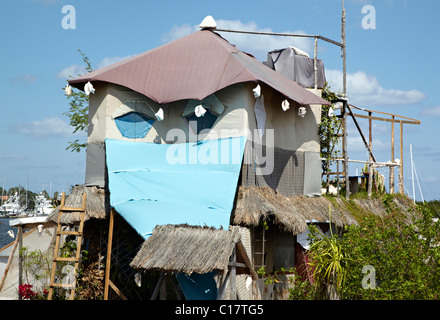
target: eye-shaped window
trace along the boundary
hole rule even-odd
[[[218,99],[214,93],[201,101],[195,100],[189,100],[186,106],[183,111],[182,116],[187,119],[193,131],[198,134],[205,129],[211,129],[216,121],[219,115],[223,113],[225,108],[221,102]],[[195,110],[199,107],[203,109],[203,114],[198,117]]]
[[[129,138],[133,139],[140,138],[144,138],[150,129],[153,124],[155,120],[147,118],[146,116],[140,113],[136,112],[130,112],[115,118],[115,122],[118,129],[124,138]]]
[[[194,113],[190,116],[186,117],[188,121],[190,126],[193,130],[195,133],[199,134],[202,130],[207,129],[211,129],[213,126],[217,118],[217,116],[213,114],[209,111],[207,110],[204,115],[205,116],[197,117]]]

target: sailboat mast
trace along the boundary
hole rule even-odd
[[[26,187],[25,200],[26,198],[25,206],[25,210],[29,209],[28,208],[28,177],[26,174]]]
[[[415,165],[414,166],[414,171],[418,186],[422,201],[423,203],[424,201],[424,199],[420,184],[417,172]]]
[[[1,204],[3,207],[3,203],[4,191],[4,185],[5,181],[3,178],[2,191],[2,195]]]
[[[413,158],[412,147],[412,145],[410,145],[411,160],[412,178],[413,193],[414,203],[415,205],[415,191],[414,174],[417,181],[418,186],[422,202],[424,202],[424,199],[420,184],[416,168]]]

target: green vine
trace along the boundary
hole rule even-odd
[[[76,256],[77,244],[76,235],[68,235],[63,244],[60,248],[60,256],[67,258]],[[64,268],[64,267],[68,265],[72,265],[72,262],[59,262],[57,265],[57,269],[55,274],[56,282],[58,283],[62,282],[64,277],[68,274]],[[81,264],[75,275],[78,283],[80,283],[83,275],[83,269],[82,265],[88,258],[88,250],[81,250]],[[64,300],[66,295],[66,289],[60,288],[54,291],[53,300]],[[77,295],[76,299],[80,299]],[[78,290],[79,286],[75,289]]]
[[[321,110],[321,121],[318,128],[318,132],[320,139],[321,154],[321,158],[325,159],[322,163],[323,174],[327,173],[329,169],[333,162],[332,159],[340,155],[339,147],[337,148],[341,141],[341,139],[338,134],[342,124],[342,120],[334,115],[329,115],[330,108],[334,108],[334,106],[322,105]],[[338,97],[337,93],[331,91],[330,87],[327,83],[322,90],[322,98],[332,103],[336,101]]]
[[[47,250],[44,252],[40,250],[36,250],[30,251],[28,247],[22,247],[19,252],[22,260],[22,265],[26,282],[28,282],[33,278],[36,280],[46,279],[49,277],[51,265],[51,257]]]
[[[308,279],[304,279],[298,272],[294,267],[287,269],[283,267],[279,270],[275,271],[270,274],[266,273],[265,267],[260,267],[257,272],[260,277],[264,279],[264,284],[268,285],[280,283],[286,283],[286,279],[280,276],[288,274],[291,276],[287,280],[288,284],[289,300],[314,300],[317,296],[317,291],[313,283],[311,283]]]
[[[68,117],[70,122],[70,126],[74,128],[73,133],[80,132],[87,133],[88,121],[88,105],[89,97],[82,91],[72,91],[72,93],[66,97],[69,101],[69,110],[62,114]],[[69,150],[72,152],[80,152],[83,148],[85,149],[88,142],[77,139],[74,141],[70,141],[68,146],[65,150]],[[91,60],[80,50],[76,50],[81,54],[83,61],[85,65],[85,69],[88,73],[92,71]],[[63,91],[65,90],[68,84],[68,82],[64,88],[63,86]]]

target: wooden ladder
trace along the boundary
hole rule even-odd
[[[49,288],[48,300],[52,300],[53,292],[55,287],[64,288],[70,290],[70,300],[73,300],[75,295],[76,281],[76,277],[79,266],[81,247],[82,240],[86,206],[86,193],[83,193],[82,202],[82,207],[65,207],[65,192],[63,192],[58,216],[58,222],[56,234],[56,239],[53,258],[50,281]],[[58,262],[74,262],[74,266],[73,283],[59,283],[55,282],[57,266]],[[77,237],[76,256],[74,257],[59,257],[59,251],[62,235],[73,235]],[[64,213],[68,213],[71,212],[80,212],[80,222],[78,231],[67,231],[61,230],[61,218]]]

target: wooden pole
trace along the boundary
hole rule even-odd
[[[57,219],[56,239],[55,242],[54,254],[51,271],[50,282],[51,284],[55,282],[55,279],[57,267],[57,261],[55,260],[56,256],[54,255],[59,252],[59,248],[61,239],[60,233],[61,229],[61,218],[63,213],[62,208],[64,207],[65,203],[65,192],[62,192],[62,196],[60,204],[59,211]],[[46,299],[51,300],[52,300],[53,293],[55,288],[51,285],[49,289],[48,298]]]
[[[344,0],[342,0],[342,9],[341,28],[341,35],[342,49],[343,69],[343,93],[346,94],[346,41],[345,28],[346,14],[344,6]]]
[[[263,226],[262,231],[262,251],[261,266],[264,267],[265,267],[265,241],[266,243],[265,232],[266,230]]]
[[[317,53],[318,43],[318,39],[319,38],[315,37],[314,48],[314,89],[316,90],[318,87],[318,82],[317,65]]]
[[[164,272],[161,272],[160,276],[155,288],[151,297],[150,300],[154,300],[156,299],[161,287],[162,282],[164,281]]]
[[[109,280],[109,284],[112,289],[117,293],[122,300],[128,300],[125,296],[114,284],[111,280]]]
[[[232,300],[236,300],[237,299],[236,282],[236,269],[235,265],[236,261],[236,248],[234,245],[234,248],[232,252],[231,261],[234,265],[231,267],[231,298]]]
[[[394,132],[394,116],[392,116],[393,121],[391,124],[391,161],[393,164],[395,160],[394,157],[394,139],[395,141]],[[394,194],[394,167],[392,166],[390,166],[390,173],[389,180],[390,178],[389,185],[389,190],[390,194]]]
[[[372,157],[370,152],[369,157],[369,162],[370,160],[369,168],[368,187],[368,197],[371,198],[372,192],[373,173],[373,165],[371,164],[372,160]],[[369,119],[369,149],[372,150],[372,119]],[[371,114],[373,113],[369,112],[369,116],[373,115]]]
[[[360,114],[352,114],[357,118],[370,119],[379,121],[388,122],[398,122],[400,123],[401,121],[405,124],[421,125],[419,124],[421,123],[417,120],[412,120],[414,121],[408,120],[395,120],[387,118],[380,117],[374,116],[368,116]],[[370,110],[364,109],[364,111],[371,112]],[[378,113],[380,113],[381,112],[375,111],[373,112]],[[401,117],[403,116],[398,116],[398,115],[396,116]],[[353,107],[353,105],[350,106]]]
[[[217,300],[222,300],[223,298],[223,296],[227,286],[231,272],[231,269],[229,269],[219,289],[219,294],[218,292]]]
[[[11,250],[5,270],[0,283],[0,291],[3,289],[4,283],[9,270],[10,266],[12,262],[15,251],[18,245],[19,239],[20,238],[16,237],[13,247]]]
[[[253,280],[257,280],[258,279],[258,275],[254,270],[250,260],[248,256],[245,248],[242,242],[240,241],[236,244],[237,252],[241,257],[249,271]]]
[[[339,160],[336,160],[337,172],[337,186],[336,184],[337,191],[337,195],[338,199],[340,197],[339,190],[339,178],[340,180],[339,173]],[[327,188],[327,192],[328,194],[328,190]]]
[[[160,287],[159,300],[166,300],[166,287],[167,277],[164,277],[163,281],[162,282]]]
[[[108,300],[109,287],[110,275],[111,260],[112,242],[113,238],[114,218],[114,209],[111,209],[110,212],[109,230],[108,239],[107,250],[106,267],[105,274],[104,295],[104,300]]]
[[[399,176],[399,190],[400,194],[404,195],[404,188],[403,169],[403,122],[404,121],[400,120],[400,157]]]
[[[384,162],[371,162],[373,164],[378,167],[393,166],[401,166],[398,164],[392,164]],[[348,161],[354,163],[358,163],[369,164],[370,162],[370,161],[358,160],[349,159]],[[344,159],[342,158],[336,158],[333,160],[344,161]],[[335,173],[330,173],[333,174],[337,174]]]
[[[252,31],[239,30],[235,30],[216,28],[215,31],[218,32],[238,33],[247,34],[261,35],[274,36],[294,37],[307,38],[317,38],[320,40],[322,40],[340,47],[342,48],[343,44],[336,41],[328,38],[324,36],[318,35],[299,34],[283,33],[268,32]]]
[[[330,157],[328,157],[326,165],[326,172],[327,170],[326,176],[327,174],[326,183],[326,191],[327,195],[329,192],[330,176]]]
[[[19,287],[23,284],[23,263],[22,254],[23,240],[23,236],[22,225],[19,225],[18,229],[18,233],[19,245],[18,244],[19,250],[19,277],[18,281]],[[22,297],[19,292],[18,296],[18,300],[22,300]]]
[[[345,100],[343,103],[343,124],[344,122],[343,129],[343,142],[344,170],[344,177],[346,189],[346,199],[349,200],[350,193],[349,186],[349,180],[348,173],[349,175],[348,168],[348,161],[347,140],[347,103]]]
[[[364,144],[368,151],[370,156],[370,162],[372,159],[375,163],[376,161],[376,160],[373,154],[371,147],[367,142],[363,133],[358,123],[354,114],[353,114],[351,109],[349,105],[347,103],[347,108],[359,133],[364,143]],[[371,123],[371,118],[370,120],[370,125]]]

